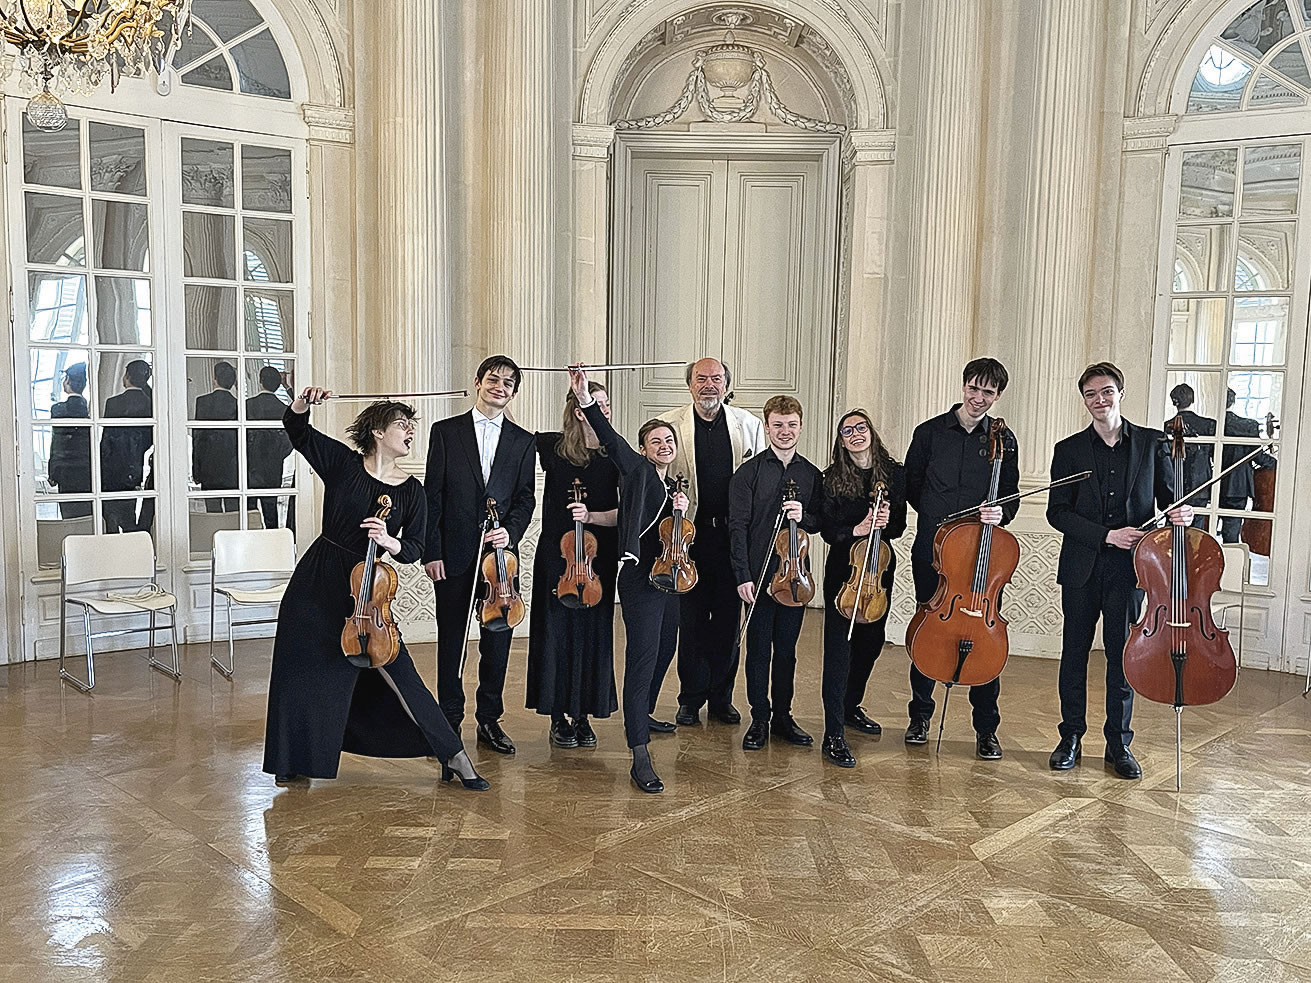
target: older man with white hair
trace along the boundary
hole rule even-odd
[[[689,518],[695,523],[698,535],[690,553],[700,574],[697,586],[681,598],[678,673],[680,681],[679,707],[676,719],[679,725],[697,725],[701,706],[708,706],[708,716],[725,723],[738,724],[741,716],[731,703],[740,659],[736,642],[741,605],[729,556],[728,509],[728,481],[739,465],[765,448],[764,424],[753,413],[726,405],[731,389],[731,370],[719,360],[709,356],[687,366],[686,380],[693,401],[661,417],[676,426],[679,453],[669,470],[670,475],[684,474],[688,480]]]

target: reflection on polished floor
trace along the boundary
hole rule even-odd
[[[1003,680],[1002,762],[975,761],[964,694],[954,695],[943,752],[901,744],[907,686],[904,651],[892,648],[877,665],[865,707],[888,728],[881,741],[850,735],[860,766],[850,772],[822,765],[819,750],[775,745],[749,756],[739,749],[742,728],[708,723],[653,741],[653,756],[669,791],[646,797],[630,787],[620,718],[597,722],[598,749],[550,750],[545,719],[517,709],[504,722],[520,751],[513,759],[472,751],[494,791],[480,795],[438,784],[435,762],[344,759],[339,780],[280,790],[260,770],[269,642],[243,643],[235,683],[210,672],[203,647],[188,648],[180,687],[149,671],[139,653],[104,657],[93,698],[60,688],[53,663],[12,667],[1,690],[0,980],[249,981],[892,981],[1311,981],[1311,706],[1294,677],[1247,671],[1222,705],[1185,712],[1185,793],[1174,793],[1173,712],[1140,702],[1135,722],[1146,779],[1128,784],[1103,771],[1098,740],[1076,771],[1057,777],[1045,764],[1056,735],[1056,662],[1014,658]],[[818,737],[818,619],[809,619],[803,640],[797,718]],[[523,701],[522,646],[517,643],[507,698]],[[420,671],[433,678],[432,646],[415,647]],[[673,717],[673,674],[661,710]]]

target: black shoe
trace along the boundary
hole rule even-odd
[[[578,747],[580,743],[579,738],[574,726],[566,718],[552,719],[549,737],[551,743],[556,747],[569,749]],[[482,733],[480,727],[479,736],[481,740]]]
[[[663,782],[658,777],[653,774],[651,778],[645,781],[640,780],[635,766],[630,769],[630,777],[636,787],[642,792],[650,794],[656,794],[664,792]]]
[[[743,737],[742,748],[747,751],[753,751],[763,749],[769,738],[769,729],[767,723],[762,720],[753,720]]]
[[[672,733],[676,731],[676,725],[671,722],[658,720],[651,716],[648,721],[648,727],[650,732],[655,733]]]
[[[466,778],[458,774],[446,764],[442,764],[441,780],[448,783],[458,776],[465,789],[476,791],[484,791],[490,789],[490,783],[475,772],[472,778]]]
[[[283,786],[303,781],[308,782],[308,779],[303,779],[298,775],[289,773],[275,775],[274,780],[275,785]]]
[[[1000,760],[1003,756],[1002,749],[995,732],[977,735],[976,746],[976,756],[982,760]]]
[[[477,743],[484,744],[499,754],[510,755],[515,754],[516,749],[514,744],[497,722],[479,723],[477,730]]]
[[[576,736],[577,746],[591,748],[597,746],[597,737],[586,717],[577,719],[574,724],[574,732]]]
[[[1081,759],[1082,752],[1081,745],[1081,737],[1078,734],[1063,736],[1049,758],[1049,765],[1052,770],[1061,771],[1072,770]]]
[[[929,719],[917,718],[911,720],[907,728],[904,740],[907,745],[922,745],[927,744],[929,735]]]
[[[675,718],[676,724],[680,726],[692,726],[700,723],[699,713],[699,709],[684,705],[680,705]]]
[[[721,707],[710,707],[707,711],[707,717],[729,725],[738,725],[741,721],[741,716],[738,710],[731,703]]]
[[[780,718],[775,718],[771,728],[772,734],[796,746],[809,746],[813,744],[813,737],[801,729],[791,716]]]
[[[822,751],[825,758],[837,766],[845,768],[855,768],[856,761],[843,737],[827,736],[823,738]]]
[[[863,733],[873,736],[879,736],[882,732],[881,725],[867,716],[863,708],[857,707],[852,713],[845,715],[845,725],[856,729]]]
[[[1127,779],[1139,779],[1143,776],[1141,766],[1129,748],[1122,746],[1117,747],[1107,747],[1105,754],[1105,761],[1107,765],[1111,766],[1118,776]]]

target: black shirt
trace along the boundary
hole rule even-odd
[[[936,529],[948,515],[979,505],[989,498],[992,469],[989,432],[994,418],[986,415],[970,433],[962,427],[956,413],[960,405],[917,426],[905,459],[907,499],[919,516],[916,544],[931,544]],[[1008,427],[998,494],[1004,497],[1018,492],[1019,477],[1017,444],[1013,432]],[[1013,501],[1002,506],[1004,526],[1018,513],[1019,501]]]
[[[1102,521],[1111,530],[1128,527],[1126,499],[1129,456],[1127,445],[1122,433],[1111,447],[1098,435],[1093,441],[1094,473],[1101,490]]]
[[[770,446],[765,451],[750,458],[732,475],[729,486],[729,505],[730,553],[737,584],[756,582],[761,576],[761,567],[769,556],[771,569],[775,562],[770,535],[781,508],[785,481],[792,478],[797,484],[797,499],[804,508],[799,526],[811,534],[819,530],[823,498],[822,473],[800,454],[795,454],[786,468]]]
[[[712,421],[706,421],[694,411],[695,455],[697,478],[697,521],[709,529],[721,526],[726,522],[729,511],[729,482],[733,473],[733,453],[725,412],[722,406]]]

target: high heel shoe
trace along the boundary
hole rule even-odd
[[[475,773],[471,779],[460,776],[446,764],[442,764],[441,781],[449,783],[458,776],[464,788],[474,791],[484,791],[490,789],[490,782]]]

